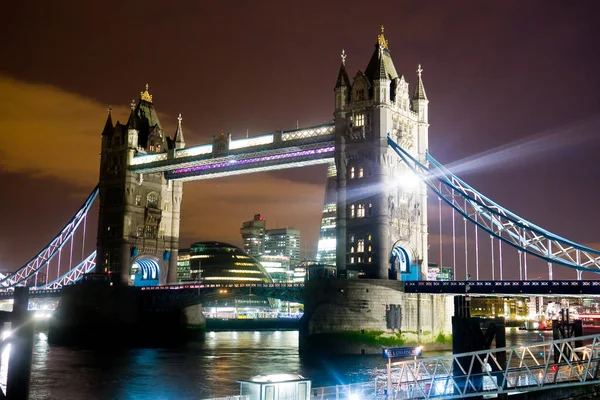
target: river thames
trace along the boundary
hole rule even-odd
[[[385,378],[385,362],[381,356],[322,356],[318,354],[298,355],[298,331],[265,331],[261,332],[208,332],[204,342],[189,343],[177,349],[108,349],[94,350],[49,346],[46,333],[35,333],[30,399],[203,399],[213,397],[239,394],[238,379],[246,379],[259,374],[284,373],[300,374],[312,380],[314,387],[367,381],[376,377]],[[519,331],[514,329],[507,329],[507,346],[541,341],[540,333]],[[445,353],[427,353],[425,348],[424,357],[440,355]],[[545,340],[551,339],[551,332],[544,332]]]

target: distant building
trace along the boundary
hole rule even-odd
[[[336,192],[336,176],[337,176],[335,164],[331,163],[328,168],[328,178],[325,196],[317,253],[317,261],[322,264],[336,266],[336,203],[337,199]]]
[[[276,229],[267,230],[265,236],[265,249],[264,254],[268,256],[282,256],[289,257],[291,268],[295,268],[300,262],[300,231],[292,228],[282,228]]]
[[[265,269],[270,275],[275,283],[284,283],[291,282],[293,273],[290,269],[290,261],[289,257],[276,255],[277,256],[264,255],[260,257],[260,262]]]
[[[453,272],[452,268],[445,267],[441,267],[433,263],[429,263],[427,273],[427,280],[434,281],[449,281],[453,280]]]
[[[216,242],[199,242],[191,245],[189,251],[189,255],[179,256],[177,261],[181,261],[182,267],[182,276],[184,276],[185,261],[185,257],[189,257],[189,280],[192,281],[217,284],[230,283],[271,283],[274,281],[264,267],[255,259],[247,254],[241,249],[237,247],[226,243]]]
[[[240,231],[243,239],[244,251],[251,256],[257,258],[264,254],[265,248],[265,237],[266,221],[260,214],[256,214],[252,220],[244,222]]]
[[[177,281],[180,282],[190,281],[190,249],[180,249],[178,254],[177,263]]]

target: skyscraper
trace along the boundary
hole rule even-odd
[[[258,259],[265,252],[265,236],[266,220],[259,214],[255,214],[253,220],[244,222],[240,232],[242,236],[244,245],[244,251],[249,255]]]
[[[328,168],[328,179],[326,188],[320,233],[317,252],[317,261],[321,264],[332,265],[336,265],[336,203],[337,199],[336,194],[336,168],[334,163],[331,163]]]
[[[300,231],[293,228],[282,228],[276,229],[267,230],[265,236],[265,255],[274,256],[284,256],[289,257],[290,263],[290,267],[293,268],[300,263]]]

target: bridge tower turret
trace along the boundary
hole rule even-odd
[[[163,174],[140,174],[129,169],[135,156],[143,155],[159,157],[185,145],[180,119],[174,140],[165,135],[146,85],[146,89],[137,101],[132,101],[130,117],[125,125],[118,122],[113,127],[110,112],[102,135],[99,188],[99,218],[97,240],[97,272],[110,274],[113,282],[123,284],[145,285],[160,284],[176,281],[176,266],[179,241],[180,208],[182,196],[182,182],[169,182]]]
[[[405,77],[397,74],[382,27],[374,52],[364,72],[358,71],[351,83],[347,77],[344,52],[335,90],[335,117],[337,184],[337,221],[336,225],[337,257],[337,266],[341,274],[348,270],[368,278],[391,279],[421,279],[427,267],[427,237],[426,186],[409,173],[408,169],[386,144],[388,134],[418,159],[424,161],[427,148],[428,114],[426,98],[420,72],[415,98],[412,102]]]

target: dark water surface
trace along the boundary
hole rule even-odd
[[[87,350],[49,346],[46,333],[36,333],[34,347],[32,377],[30,399],[202,399],[239,393],[238,379],[245,379],[260,374],[283,373],[297,373],[311,379],[315,387],[366,381],[385,374],[385,363],[381,356],[359,356],[321,357],[317,354],[301,357],[298,352],[298,332],[294,331],[276,332],[210,332],[203,343],[190,343],[181,348],[173,349],[141,349]],[[524,332],[513,329],[507,331],[507,346],[542,341],[538,332]],[[426,353],[425,356],[441,355],[443,353]],[[546,341],[551,337],[551,332],[545,332]]]

